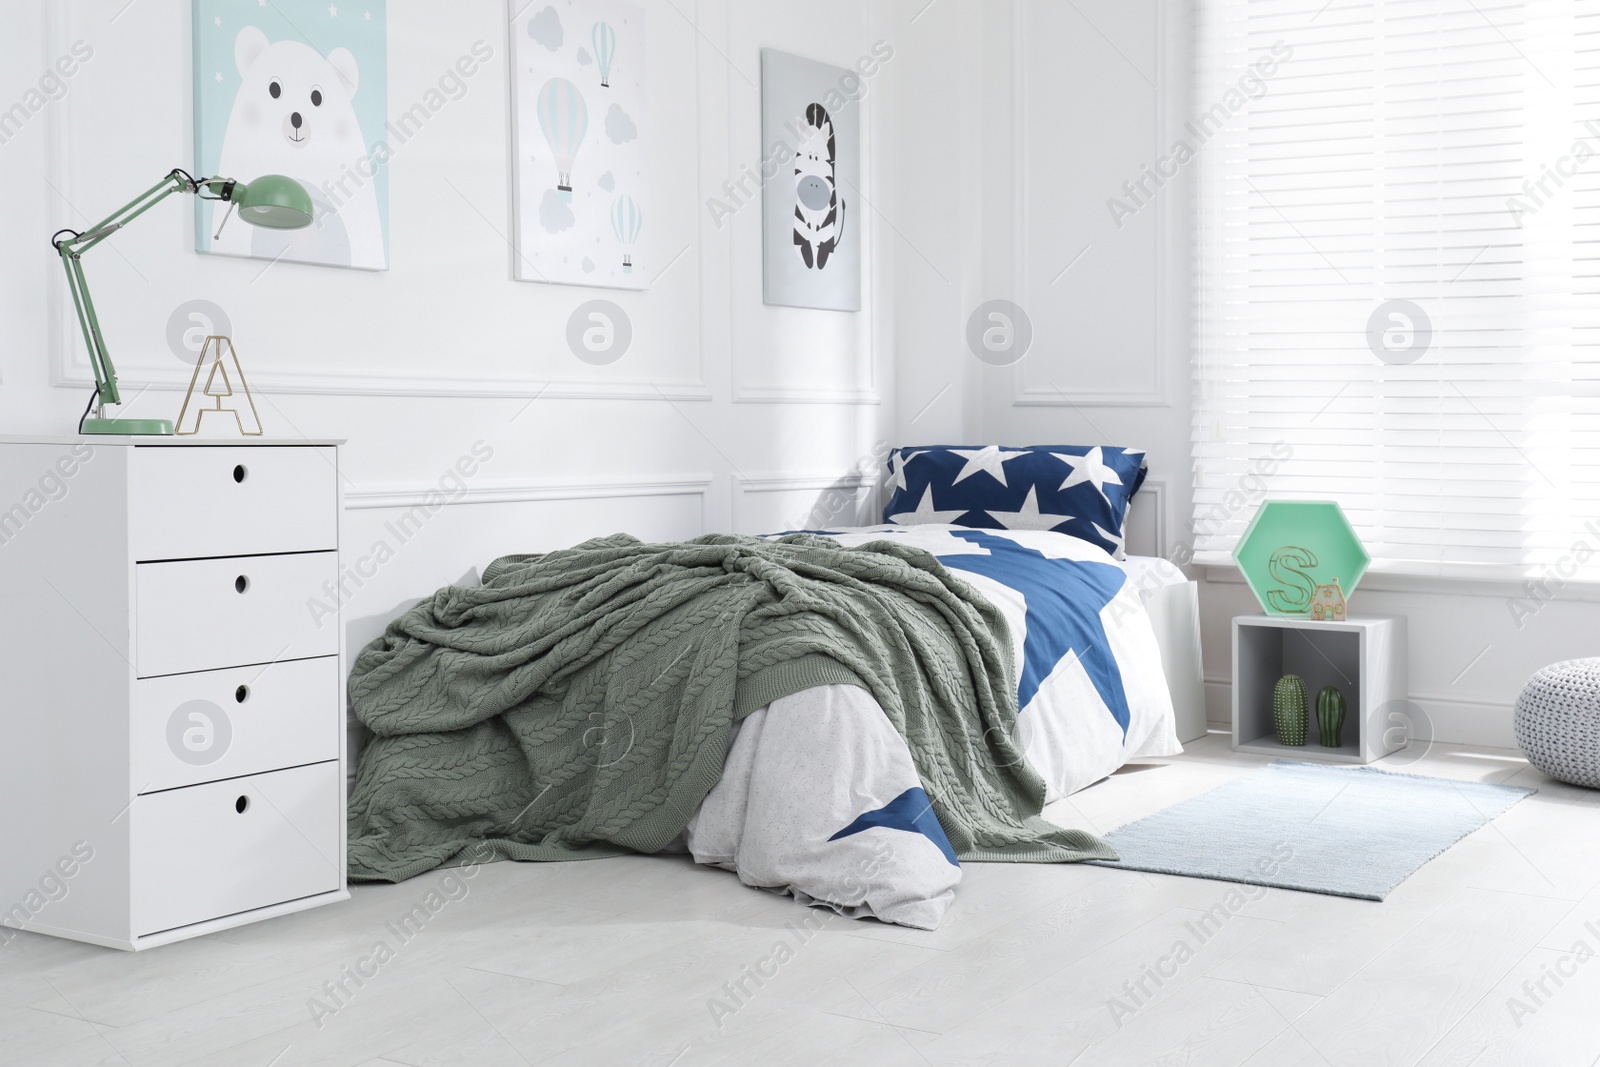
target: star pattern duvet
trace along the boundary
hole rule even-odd
[[[723,776],[688,827],[685,844],[697,860],[735,870],[745,883],[791,893],[802,902],[828,906],[841,913],[929,929],[937,927],[954,898],[961,869],[922,789],[908,749],[868,692],[851,686],[825,686],[779,700],[746,718],[733,739]],[[1180,753],[1156,635],[1124,569],[1103,548],[1051,531],[993,531],[941,525],[889,526],[817,531],[852,546],[890,537],[929,551],[999,608],[1007,623],[1018,697],[1017,736],[1030,763],[1047,783],[1047,799],[1056,800],[1105,777],[1132,758]]]

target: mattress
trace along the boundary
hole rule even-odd
[[[1143,595],[1153,590],[1187,584],[1189,580],[1180,568],[1169,560],[1161,557],[1131,555],[1118,562],[1129,576],[1130,583]]]

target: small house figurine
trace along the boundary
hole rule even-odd
[[[1311,599],[1310,616],[1313,621],[1346,622],[1346,601],[1338,580],[1334,578],[1330,584],[1317,585]]]

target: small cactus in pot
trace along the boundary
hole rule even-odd
[[[1321,745],[1326,748],[1337,748],[1341,746],[1341,736],[1346,717],[1346,700],[1336,687],[1329,685],[1319,691],[1316,703],[1318,725]]]
[[[1282,677],[1275,685],[1273,704],[1274,723],[1277,741],[1284,746],[1302,746],[1306,744],[1309,723],[1307,687],[1298,675],[1290,674]]]

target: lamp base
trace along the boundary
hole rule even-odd
[[[87,418],[82,422],[81,433],[87,435],[115,435],[138,436],[172,435],[175,431],[171,420],[157,419],[109,418]]]

